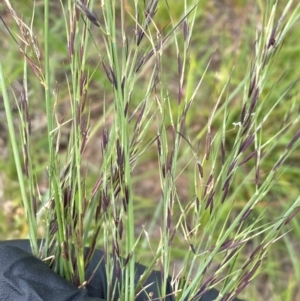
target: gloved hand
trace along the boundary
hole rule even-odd
[[[107,282],[105,270],[105,265],[102,261],[94,276],[85,289],[79,289],[69,282],[55,273],[44,263],[35,257],[30,252],[30,245],[28,240],[14,240],[12,241],[0,241],[0,301],[14,301],[18,300],[31,301],[112,301],[106,299],[106,284]],[[136,301],[144,301],[148,300],[147,293],[153,292],[152,299],[159,298],[158,289],[161,281],[160,272],[154,270],[143,285],[148,288],[136,297]],[[103,256],[103,252],[97,249],[86,271],[86,278],[88,279]],[[214,289],[209,291],[201,297],[199,301],[212,301],[218,296],[218,292]],[[136,264],[136,283],[147,267],[140,264]],[[164,301],[173,301],[174,297],[170,294]],[[169,294],[172,292],[170,283],[166,290]],[[234,301],[241,301],[238,298]],[[119,296],[115,296],[116,301]]]
[[[104,299],[89,297],[86,290],[79,290],[72,284],[52,271],[47,265],[29,253],[19,248],[10,246],[0,246],[0,301],[15,301],[19,300],[30,301],[65,301],[69,300],[80,301],[105,301]]]

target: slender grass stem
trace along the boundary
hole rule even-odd
[[[25,179],[24,177],[22,168],[20,160],[19,151],[18,141],[15,132],[13,121],[12,112],[9,99],[6,88],[5,80],[3,72],[2,64],[0,61],[0,85],[6,114],[8,129],[14,157],[17,174],[21,192],[22,201],[24,205],[27,220],[28,224],[30,241],[33,254],[38,255],[37,234],[37,226],[34,212],[31,200],[28,200],[26,189]]]

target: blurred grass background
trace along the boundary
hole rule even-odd
[[[211,60],[199,94],[197,104],[188,116],[186,128],[191,139],[200,139],[202,129],[207,123],[211,111],[220,92],[231,76],[230,91],[238,89],[247,69],[250,65],[257,31],[261,29],[262,1],[228,0],[199,1],[198,15],[192,40],[190,67],[194,72],[188,83],[192,87],[203,74],[207,64]],[[246,288],[242,295],[245,300],[300,300],[300,260],[299,250],[300,229],[299,218],[294,218],[289,226],[294,229],[274,246],[270,253],[262,274]],[[21,201],[13,158],[8,141],[3,102],[0,97],[0,239],[27,238],[27,233],[24,212],[20,205]],[[273,79],[266,83],[265,93],[270,92],[269,101],[274,102],[299,77],[300,49],[299,39],[300,35],[300,24],[297,24],[285,42],[271,72]],[[150,147],[136,169],[134,192],[139,219],[136,223],[141,225],[146,221],[150,222],[160,195],[160,185],[157,173],[157,162],[153,159],[156,149]],[[47,192],[47,176],[45,172],[47,164],[47,139],[46,118],[44,110],[43,89],[35,79],[34,73],[28,72],[32,76],[30,92],[33,146],[35,150],[34,165],[42,195]],[[54,49],[51,60],[52,74],[56,82],[61,85],[58,108],[62,118],[69,113],[68,91],[64,82],[69,71],[64,63],[67,59],[66,34],[59,0],[51,3],[51,28],[50,49]],[[270,220],[289,205],[289,201],[299,196],[300,160],[300,153],[294,153],[286,165],[286,170],[278,183],[267,196],[259,209],[268,211]],[[94,132],[84,157],[89,170],[97,176],[97,164],[100,164],[100,155],[99,118],[103,110],[103,96],[108,102],[112,96],[103,90],[110,86],[101,67],[96,70],[95,79],[89,93],[91,104],[91,118],[94,125]],[[1,22],[0,58],[4,66],[4,74],[9,75],[9,81],[17,99],[21,93],[23,66],[22,54]],[[173,63],[176,58],[176,49],[168,48],[165,60],[170,60],[168,73],[164,74],[166,80],[174,90],[174,103],[177,103],[177,65]],[[177,182],[182,199],[190,199],[193,175],[193,165],[179,178]],[[269,127],[263,135],[266,139],[277,129],[281,127],[282,116],[288,113],[283,102],[268,121]],[[39,45],[43,44],[42,36],[43,16],[43,1],[36,1],[37,8],[33,26]],[[32,0],[10,1],[27,22],[32,18]],[[163,29],[167,24],[166,31],[171,28],[168,8],[161,2],[156,20],[158,28]],[[237,194],[234,210],[239,210],[254,191],[254,183],[250,183]],[[168,0],[174,23],[178,22],[182,16],[183,8],[178,0]],[[299,89],[297,84],[289,91],[285,98],[287,102],[295,101],[295,113],[300,111]],[[237,90],[231,105],[229,118],[233,123],[239,121],[239,111],[234,111],[234,104],[241,100],[242,92]],[[14,22],[5,9],[0,3],[0,13],[12,32],[18,32]],[[88,64],[93,71],[99,62],[97,49],[90,47]],[[236,189],[249,170],[245,169],[236,176],[233,185]],[[264,162],[260,172],[267,172],[268,166],[272,166],[275,158],[269,157]],[[282,139],[282,148],[277,149],[278,155],[292,137],[285,135]],[[174,254],[174,261],[180,261],[180,240],[178,250]],[[228,132],[226,148],[229,153],[232,146]],[[155,136],[157,128],[153,127],[153,132],[149,132],[149,140]],[[62,142],[68,140],[68,133],[62,132]],[[219,124],[212,124],[215,130],[222,126],[222,117]],[[141,100],[137,95],[131,102],[138,104]],[[97,44],[97,33],[95,28],[92,34]],[[62,146],[61,155],[63,159],[66,150]],[[182,168],[188,161],[181,160]],[[131,11],[131,5],[129,0],[127,10]],[[100,10],[100,6],[95,5],[95,11]],[[233,136],[235,128],[234,123],[232,129]],[[285,4],[281,0],[279,7]],[[228,215],[224,211],[224,219]],[[259,216],[258,211],[253,214]]]

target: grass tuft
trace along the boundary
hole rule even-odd
[[[37,2],[32,8],[32,15],[21,18],[22,12],[13,1],[5,0],[7,17],[1,19],[16,45],[9,47],[19,54],[15,64],[22,60],[23,66],[15,78],[21,79],[21,98],[7,90],[13,91],[6,61],[1,56],[0,81],[10,143],[27,224],[33,254],[46,261],[53,270],[80,288],[84,288],[90,280],[85,278],[85,271],[97,247],[103,249],[107,278],[107,299],[132,300],[145,289],[143,284],[150,273],[157,268],[161,274],[160,297],[167,296],[168,275],[172,275],[173,294],[177,300],[196,300],[213,287],[221,290],[217,300],[230,300],[247,290],[260,274],[273,274],[265,267],[276,243],[285,240],[292,262],[296,263],[293,243],[288,239],[290,227],[298,227],[295,217],[299,213],[300,201],[297,190],[289,193],[288,181],[300,175],[293,167],[297,161],[297,150],[300,145],[297,74],[281,75],[288,62],[285,50],[290,51],[288,42],[295,34],[295,28],[300,16],[300,7],[291,0],[284,5],[271,0],[259,5],[249,27],[253,33],[257,24],[256,37],[245,30],[234,46],[226,46],[226,36],[216,49],[213,37],[201,30],[201,20],[210,18],[211,3],[183,0],[177,13],[178,2],[151,0],[147,2],[133,1],[61,1],[59,5],[43,0],[43,29],[39,29],[41,11]],[[45,138],[41,147],[32,126],[33,116],[38,107],[38,113],[45,116],[45,128],[38,129]],[[138,283],[134,283],[135,263],[142,258],[148,266]],[[156,187],[146,190],[153,175]],[[18,113],[16,118],[13,108],[13,99]],[[215,22],[216,33],[222,23]],[[42,237],[42,245],[38,246],[38,237]],[[278,210],[272,210],[278,200]],[[58,40],[64,45],[60,51]],[[114,270],[119,281],[113,279]]]

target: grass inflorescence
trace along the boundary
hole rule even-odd
[[[14,94],[18,112],[17,119],[13,114],[11,95],[6,92],[9,85],[5,63],[1,58],[0,73],[1,91],[4,102],[7,125],[33,253],[43,259],[58,273],[81,288],[86,287],[85,270],[92,257],[96,247],[103,248],[106,267],[108,300],[113,300],[117,289],[120,293],[120,300],[133,300],[143,289],[143,283],[152,270],[157,269],[161,272],[161,296],[167,296],[166,288],[169,274],[173,277],[172,286],[176,300],[196,300],[211,288],[216,287],[221,291],[217,300],[230,300],[239,295],[263,271],[272,247],[284,237],[299,210],[300,198],[291,196],[287,200],[288,206],[281,206],[281,212],[272,212],[272,197],[289,174],[288,165],[300,145],[299,118],[299,102],[296,92],[297,77],[290,79],[282,87],[283,77],[275,67],[300,15],[300,7],[290,0],[284,6],[269,0],[255,16],[261,24],[251,42],[252,50],[245,54],[241,45],[240,56],[246,58],[216,75],[212,81],[216,87],[211,95],[205,94],[206,78],[210,78],[218,50],[199,45],[197,26],[206,5],[193,1],[182,1],[179,14],[173,2],[153,0],[145,1],[69,1],[53,5],[47,0],[43,0],[43,12],[36,2],[32,9],[32,16],[21,18],[17,8],[9,0],[5,0],[8,17],[3,20],[15,48],[19,50],[23,58],[23,74],[20,99]],[[45,116],[43,151],[47,154],[41,158],[43,168],[39,169],[35,145],[39,142],[32,131],[33,95],[41,96],[39,112]],[[134,284],[135,264],[143,255],[148,267],[138,284]],[[159,194],[139,194],[139,189],[145,190],[152,172]],[[44,17],[43,30],[38,30],[35,26],[40,12]],[[114,270],[123,285],[118,288],[112,280]],[[93,163],[87,163],[88,152],[92,149],[96,158]],[[52,28],[56,24],[65,30],[57,37]],[[174,272],[174,256],[178,257],[177,267]],[[40,175],[46,175],[46,184],[41,182]],[[229,54],[220,47],[220,56]],[[293,255],[293,246],[287,242],[288,248]],[[39,247],[37,239],[41,236],[43,241]],[[61,113],[62,103],[68,108]],[[203,55],[205,47],[209,56]]]

